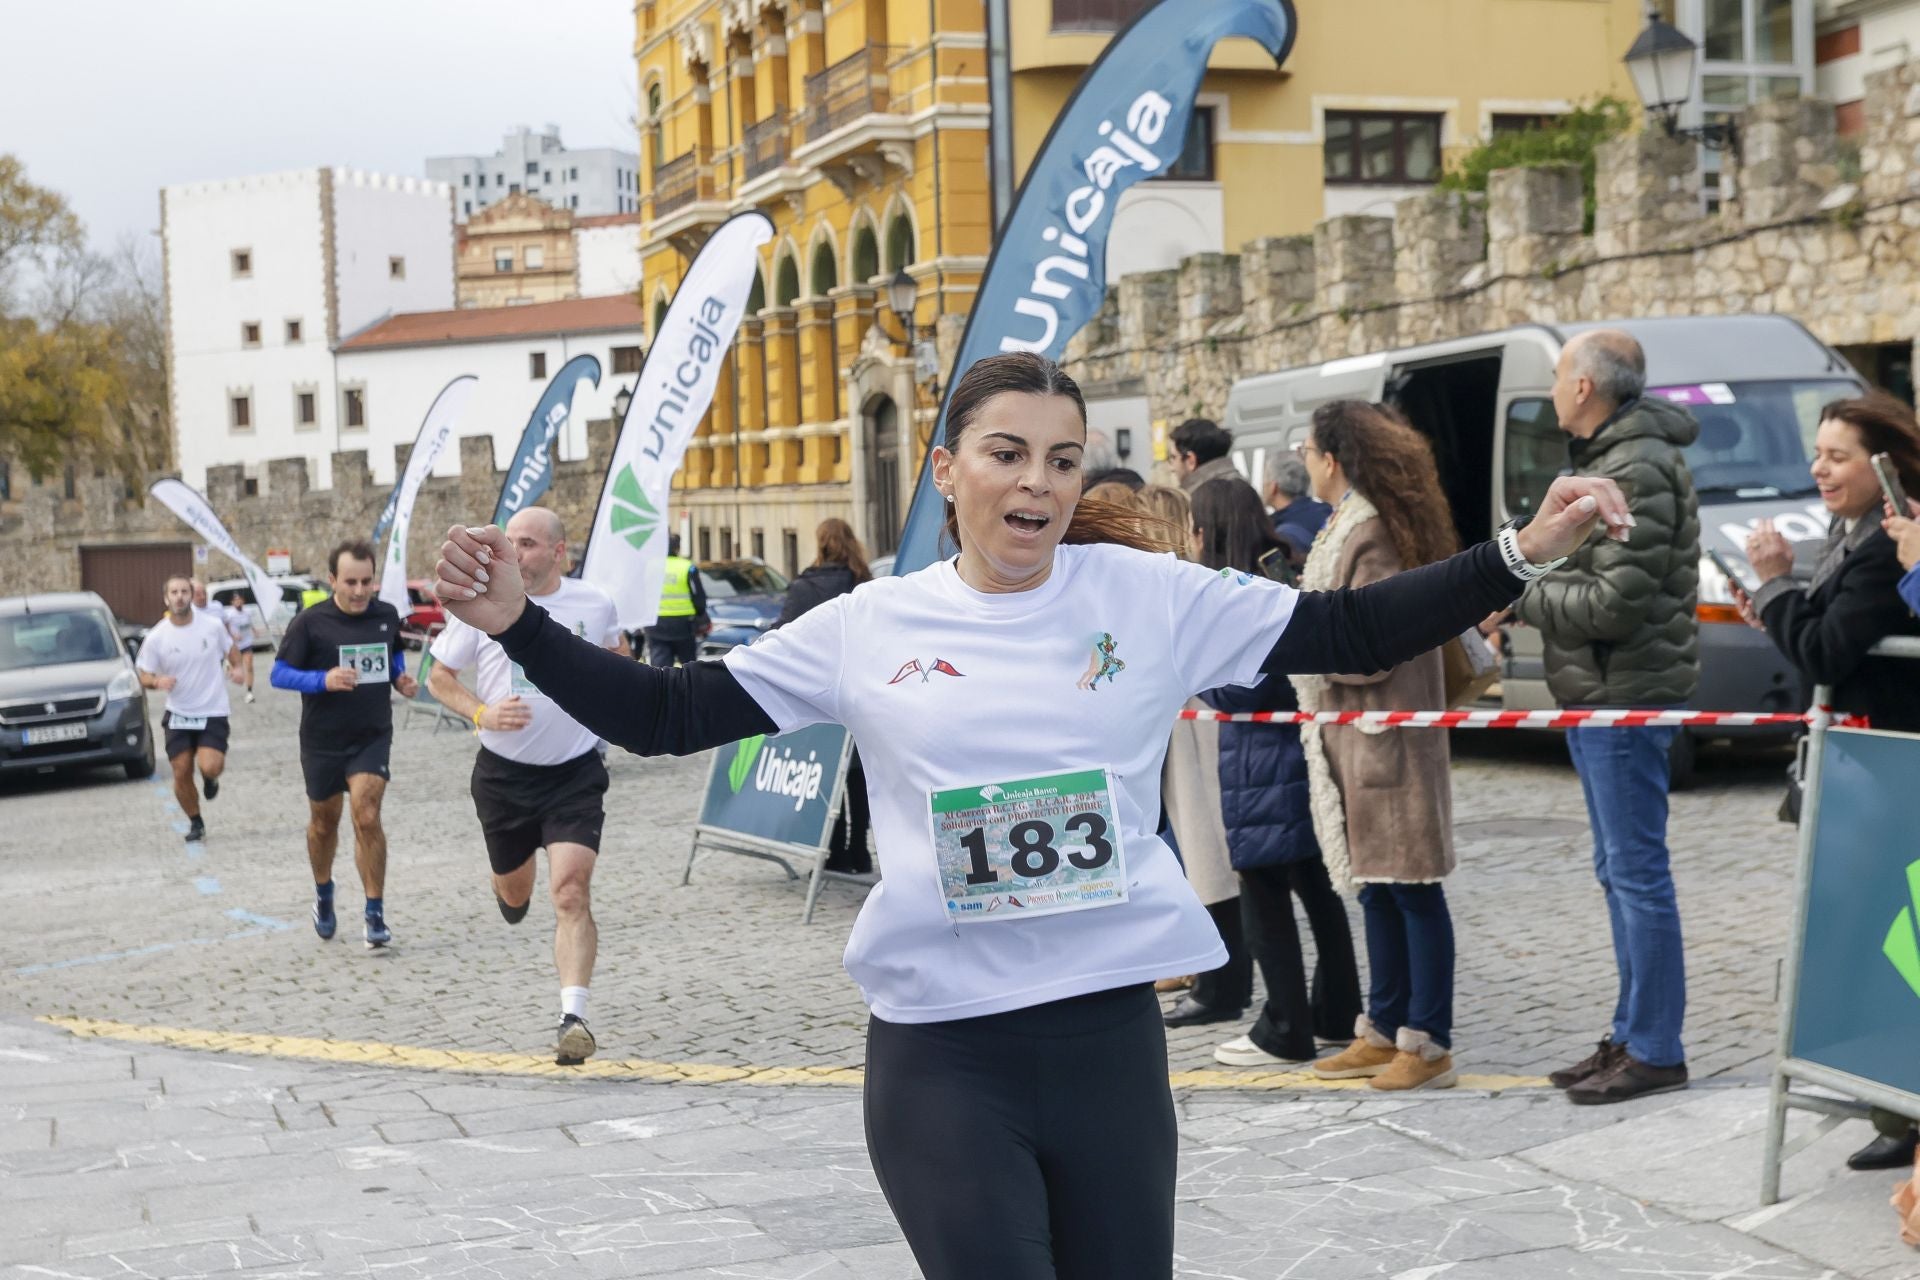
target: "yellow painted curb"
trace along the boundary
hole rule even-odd
[[[695,1084],[800,1085],[858,1086],[864,1082],[864,1070],[850,1067],[742,1067],[629,1059],[592,1060],[577,1066],[559,1066],[543,1055],[439,1049],[369,1042],[147,1026],[72,1016],[42,1016],[37,1020],[80,1037],[142,1043],[191,1050],[471,1074],[638,1080]],[[1325,1081],[1307,1072],[1195,1070],[1169,1073],[1173,1089],[1328,1092],[1367,1088],[1366,1080]],[[1546,1087],[1543,1077],[1462,1074],[1458,1081],[1461,1088],[1489,1092]]]

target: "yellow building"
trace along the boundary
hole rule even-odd
[[[777,234],[763,252],[755,296],[715,398],[676,480],[674,519],[689,518],[696,558],[760,555],[783,573],[808,564],[815,554],[814,528],[826,516],[849,518],[873,554],[892,549],[937,407],[887,302],[885,284],[904,268],[916,284],[915,328],[950,349],[973,298],[990,244],[985,10],[978,0],[640,0],[636,12],[644,193],[641,256],[649,319],[656,325],[689,260],[713,228],[736,212],[757,208],[772,218]]]
[[[1357,212],[1391,214],[1393,202],[1437,179],[1446,157],[1502,128],[1518,127],[1605,93],[1636,101],[1621,59],[1646,21],[1644,0],[1295,0],[1299,34],[1282,72],[1253,41],[1228,40],[1217,47],[1198,96],[1186,153],[1176,171],[1133,188],[1121,202],[1110,236],[1109,276],[1168,267],[1195,252],[1232,252],[1256,237],[1305,233],[1324,217]],[[1009,0],[1014,173],[1022,175],[1083,74],[1118,27],[1148,5],[1148,0]]]
[[[529,195],[513,194],[472,216],[462,228],[456,255],[456,299],[459,307],[493,307],[564,300],[578,296],[573,214]]]

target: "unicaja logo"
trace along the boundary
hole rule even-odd
[[[643,548],[660,523],[658,511],[648,499],[630,465],[622,468],[614,483],[610,519],[611,530],[636,550]]]
[[[732,793],[738,794],[751,774],[756,760],[766,740],[766,735],[762,734],[740,740],[736,745],[736,752],[728,772],[728,779]]]
[[[1911,905],[1902,907],[1892,923],[1883,945],[1883,952],[1916,996],[1920,998],[1920,861],[1915,861],[1906,867],[1906,877]]]

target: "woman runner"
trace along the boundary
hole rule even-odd
[[[1526,580],[1581,543],[1601,516],[1623,537],[1627,504],[1609,481],[1560,478],[1528,528],[1371,588],[1316,595],[1134,549],[1149,538],[1134,511],[1080,501],[1086,417],[1079,389],[1051,360],[1013,353],[978,361],[957,384],[931,468],[960,554],[911,574],[877,580],[714,662],[658,670],[623,661],[576,638],[525,599],[511,546],[496,528],[450,530],[437,570],[437,592],[453,614],[497,638],[534,683],[585,726],[638,754],[686,753],[829,720],[850,728],[865,758],[883,877],[856,919],[844,961],[871,1010],[864,1109],[875,1175],[922,1270],[933,1280],[1164,1280],[1172,1271],[1176,1135],[1155,977],[1211,970],[1225,959],[1217,934],[1167,848],[1157,837],[1161,764],[1174,712],[1197,691],[1301,671],[1383,671],[1439,644],[1514,600]],[[1097,653],[1118,661],[1096,689],[1081,680]]]

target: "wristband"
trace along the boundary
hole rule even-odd
[[[472,716],[473,725],[477,731],[481,728],[481,719],[487,709],[486,704],[482,703],[475,711]]]
[[[1513,527],[1505,526],[1500,529],[1495,539],[1506,568],[1516,577],[1525,583],[1537,580],[1565,563],[1567,557],[1560,557],[1544,564],[1536,564],[1528,561],[1518,546],[1517,535]]]

